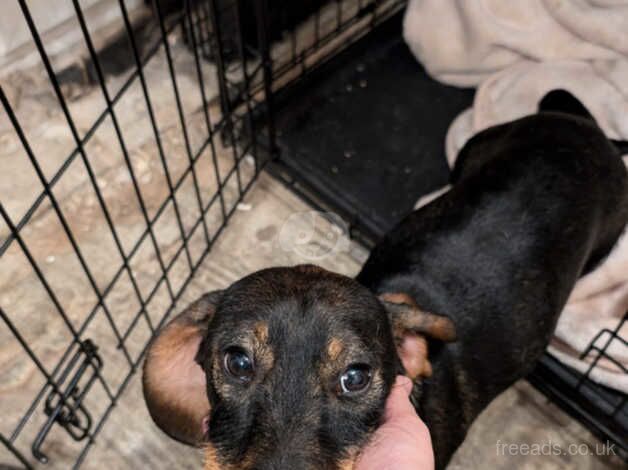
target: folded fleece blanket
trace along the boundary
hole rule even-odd
[[[442,82],[459,86],[472,86],[480,84],[491,75],[521,60],[546,61],[566,60],[599,61],[611,60],[628,57],[628,0],[527,0],[523,1],[487,0],[409,0],[404,22],[404,36],[409,47],[431,76]]]
[[[628,140],[628,0],[527,0],[523,2],[505,2],[501,0],[410,0],[404,23],[404,35],[411,50],[434,78],[449,84],[464,86],[479,85],[473,107],[459,115],[451,125],[446,140],[447,160],[452,167],[459,151],[468,139],[479,131],[535,112],[541,98],[551,90],[561,88],[570,92],[586,106],[610,138]],[[578,281],[561,315],[549,351],[564,363],[582,372],[588,372],[593,361],[598,361],[590,373],[590,379],[628,394],[628,347],[621,339],[628,340],[628,323],[624,320],[628,306],[628,235],[626,231],[602,265]],[[420,199],[416,207],[423,205],[447,190],[446,187]],[[611,359],[604,357],[597,359],[597,351],[588,349],[592,341],[597,348],[605,348]],[[623,158],[628,167],[628,155]]]

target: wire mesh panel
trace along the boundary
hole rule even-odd
[[[238,113],[222,114],[217,98],[215,66],[204,60],[215,47],[214,29],[208,20],[213,7],[208,1],[178,2],[174,11],[164,2],[152,2],[152,15],[137,17],[124,0],[115,4],[115,21],[119,30],[111,60],[102,50],[79,0],[72,0],[74,29],[80,36],[84,53],[78,67],[78,83],[68,71],[76,68],[59,65],[37,25],[40,19],[25,0],[18,0],[24,28],[28,30],[38,61],[31,83],[22,73],[3,80],[0,96],[4,113],[0,122],[4,144],[0,212],[0,428],[2,465],[31,466],[53,460],[60,453],[76,467],[81,465],[139,365],[148,342],[166,319],[266,161],[257,158],[259,148],[272,149],[272,127],[264,118],[250,119],[254,110],[266,117],[264,92],[254,100],[244,97]],[[248,143],[238,146],[235,128],[247,129]],[[244,63],[242,50],[231,61]],[[188,47],[181,48],[179,39],[184,36]]]
[[[578,358],[588,365],[584,371],[578,371],[563,364],[551,354],[546,354],[530,378],[531,383],[559,404],[569,413],[580,421],[604,442],[612,442],[615,446],[614,451],[628,461],[628,395],[600,383],[600,373],[611,373],[620,380],[628,376],[628,371],[623,360],[628,350],[626,328],[627,312],[612,329],[604,328],[592,337],[588,345]]]
[[[287,2],[268,0],[249,2],[242,0],[221,0],[213,2],[215,8],[205,11],[202,5],[196,5],[194,18],[186,27],[186,38],[192,37],[191,31],[203,29],[208,22],[217,35],[219,48],[203,47],[206,57],[214,61],[218,68],[221,94],[224,106],[229,110],[247,100],[268,85],[275,91],[296,81],[357,40],[391,15],[401,10],[406,2],[402,0],[307,0],[300,2]],[[269,84],[263,80],[269,73],[274,80]],[[266,28],[257,28],[258,21],[265,24]],[[239,57],[246,57],[246,62],[239,61]]]

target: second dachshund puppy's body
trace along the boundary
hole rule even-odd
[[[628,221],[628,189],[625,168],[616,150],[587,114],[571,115],[544,108],[540,113],[480,133],[464,147],[452,176],[453,189],[439,199],[410,215],[376,247],[357,279],[377,294],[388,292],[405,292],[422,308],[452,318],[458,332],[458,341],[450,344],[431,344],[430,353],[433,375],[423,381],[421,391],[416,393],[417,411],[426,421],[432,434],[438,467],[443,467],[463,439],[472,421],[494,397],[518,379],[530,372],[548,344],[558,317],[578,277],[591,268],[609,251]],[[545,100],[552,104],[559,97],[570,112],[578,102],[561,92],[555,92]]]

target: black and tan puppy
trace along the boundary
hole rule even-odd
[[[444,467],[481,410],[502,391],[529,372],[546,347],[559,314],[577,278],[606,255],[628,221],[628,185],[626,172],[618,152],[576,100],[561,91],[546,97],[538,114],[487,130],[471,140],[463,150],[455,170],[451,191],[408,217],[377,245],[356,281],[309,265],[263,270],[242,279],[225,290],[206,295],[168,325],[150,347],[144,370],[144,394],[154,422],[175,439],[205,447],[207,469],[349,469],[377,426],[395,374],[402,371],[414,379],[413,403],[431,430],[438,468]]]

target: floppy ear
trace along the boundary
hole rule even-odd
[[[144,396],[150,415],[159,428],[171,437],[181,442],[191,445],[201,445],[206,436],[210,409],[206,388],[206,375],[196,359],[222,291],[215,291],[204,295],[164,327],[154,339],[148,350],[143,370],[143,386]]]
[[[398,354],[409,377],[414,380],[423,377],[429,377],[432,373],[432,367],[428,355],[428,339],[434,339],[446,342],[456,341],[456,332],[454,324],[448,317],[431,313],[420,309],[412,297],[404,293],[385,293],[378,297],[387,310],[397,348]]]

